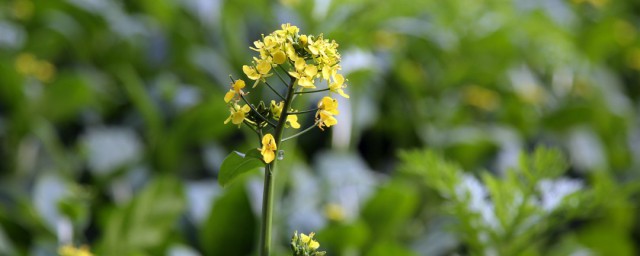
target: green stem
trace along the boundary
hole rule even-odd
[[[274,199],[274,190],[275,168],[277,160],[277,156],[272,162],[266,165],[265,172],[263,195],[261,234],[260,240],[261,256],[266,256],[270,255],[272,231],[272,218]],[[281,148],[282,136],[285,126],[286,120],[288,115],[287,111],[283,111],[275,128],[274,134],[273,134],[278,150]],[[283,109],[289,109],[294,95],[294,90],[295,78],[291,78],[284,103]]]
[[[315,112],[319,110],[319,108],[315,108],[313,109],[306,110],[302,111],[299,111],[287,112],[287,114],[302,114],[306,113]]]
[[[331,89],[329,88],[324,88],[326,89],[322,89],[310,91],[306,91],[294,92],[297,94],[302,94],[313,93],[326,91]]]

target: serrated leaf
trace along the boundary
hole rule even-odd
[[[263,167],[264,163],[261,159],[260,153],[256,149],[252,149],[243,154],[239,152],[235,151],[228,155],[224,160],[221,166],[218,178],[219,184],[223,187],[231,182],[240,175],[255,169],[259,167]]]

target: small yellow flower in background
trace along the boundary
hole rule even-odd
[[[500,98],[498,94],[492,90],[476,85],[467,86],[464,90],[464,101],[468,104],[472,106],[476,107],[485,111],[492,111],[498,108],[500,103]]]
[[[344,209],[341,205],[333,203],[326,205],[324,211],[327,218],[334,221],[341,221],[345,219],[345,213]]]
[[[15,62],[15,66],[17,71],[21,74],[27,76],[31,76],[43,82],[48,82],[52,81],[55,75],[56,71],[55,66],[51,63],[45,60],[38,60],[33,54],[29,53],[22,53],[17,56]]]
[[[333,116],[339,114],[338,108],[338,101],[329,97],[325,96],[321,100],[318,104],[318,111],[316,114],[316,118],[318,122],[318,126],[322,131],[324,126],[329,127],[333,126],[333,125],[337,124],[337,119]]]
[[[275,140],[275,138],[269,133],[265,135],[264,135],[262,139],[262,143],[261,154],[262,155],[265,162],[268,163],[272,162],[275,158],[275,152],[273,151],[277,150],[277,146]]]
[[[244,81],[245,80],[239,79],[232,84],[232,89],[230,89],[230,91],[226,93],[224,99],[227,103],[232,99],[233,99],[235,95],[244,95],[244,93],[242,90],[246,85]]]
[[[28,20],[33,16],[34,10],[34,4],[32,1],[28,0],[14,0],[10,7],[13,14],[17,19],[22,20]]]
[[[37,60],[35,56],[33,54],[29,53],[22,53],[17,56],[17,57],[15,61],[15,64],[17,71],[23,75],[29,75],[33,73],[37,68]]]
[[[234,103],[234,104],[230,109],[230,115],[224,122],[224,124],[226,124],[230,121],[239,127],[243,122],[245,118],[247,113],[251,112],[251,108],[247,105],[246,104],[241,107],[241,106],[236,103]]]
[[[92,254],[87,246],[82,246],[79,248],[75,248],[74,246],[70,245],[64,245],[58,249],[58,252],[59,256],[93,256],[93,254]]]

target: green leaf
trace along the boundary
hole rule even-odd
[[[116,209],[108,216],[103,237],[97,249],[98,255],[134,255],[152,251],[166,244],[171,234],[175,232],[174,227],[186,205],[181,184],[175,177],[163,176],[153,180],[130,202],[124,207]]]
[[[375,240],[384,241],[393,238],[406,228],[405,225],[418,208],[418,194],[415,187],[406,182],[398,180],[393,180],[379,189],[376,193],[365,205],[362,211],[362,217],[369,227]]]
[[[235,179],[240,175],[255,169],[259,167],[263,167],[264,163],[261,159],[260,153],[256,149],[252,149],[243,154],[239,152],[235,151],[228,155],[224,160],[220,168],[218,179],[219,183],[223,187],[231,182]]]
[[[256,217],[252,211],[250,202],[247,193],[246,186],[230,186],[213,204],[209,215],[204,224],[200,227],[199,240],[203,251],[203,255],[251,255],[254,250],[257,240],[258,223]],[[238,184],[246,184],[244,177],[239,177]]]

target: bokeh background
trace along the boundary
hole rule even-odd
[[[1,0],[0,5],[0,255],[55,255],[60,244],[88,245],[97,255],[256,255],[263,170],[255,170],[224,189],[217,184],[217,173],[223,158],[234,150],[244,151],[260,146],[250,130],[223,124],[229,113],[222,99],[229,86],[229,76],[243,77],[241,67],[252,60],[251,42],[289,22],[298,26],[304,34],[322,34],[338,42],[351,100],[340,99],[339,124],[323,132],[317,130],[284,144],[284,159],[278,167],[275,248],[276,255],[288,255],[288,241],[294,230],[316,233],[322,249],[334,255],[637,255],[640,242],[640,128],[638,120],[640,93],[640,1],[587,0],[422,0],[377,1],[373,0],[257,0],[142,0],[138,1],[68,0]],[[538,145],[555,148],[568,162],[562,173],[535,185],[540,200],[529,202],[518,196],[499,198],[527,189],[510,177]],[[436,181],[448,172],[464,178],[451,180],[451,191],[469,191],[467,200],[452,200]],[[533,217],[510,222],[500,217],[514,211]],[[439,175],[423,174],[427,182],[414,176],[435,166],[443,166]],[[567,207],[557,211],[544,205],[552,201]],[[274,96],[257,88],[251,95],[268,98]],[[311,115],[301,120],[303,126],[313,124]],[[571,195],[581,196],[569,204],[564,198]],[[488,216],[496,216],[503,221],[495,225]],[[502,184],[503,194],[494,191],[495,184]],[[299,104],[312,106],[312,96]],[[485,220],[478,223],[467,221],[480,216]],[[446,166],[441,157],[458,167]]]

